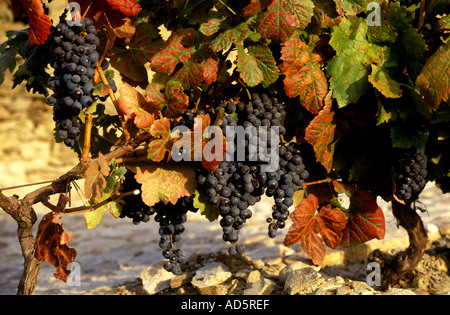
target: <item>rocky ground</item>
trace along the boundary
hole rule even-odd
[[[231,257],[226,253],[228,246],[222,241],[221,230],[217,222],[210,223],[198,214],[190,214],[183,237],[182,248],[190,262],[182,276],[175,277],[161,269],[161,251],[158,246],[159,237],[156,222],[134,226],[130,220],[120,220],[106,214],[99,226],[91,230],[86,229],[83,215],[72,215],[62,218],[66,231],[73,232],[73,242],[69,245],[77,249],[80,278],[80,286],[70,286],[53,277],[54,267],[44,264],[35,294],[252,294],[328,294],[332,295],[357,294],[375,295],[384,294],[449,294],[450,290],[450,195],[442,195],[431,182],[422,195],[422,200],[428,211],[420,214],[429,232],[430,241],[424,258],[414,273],[410,274],[398,287],[383,291],[378,291],[367,284],[367,267],[371,253],[378,249],[382,254],[406,249],[408,242],[406,232],[397,228],[389,204],[379,201],[385,212],[387,229],[385,241],[374,240],[356,248],[329,250],[321,268],[315,267],[297,244],[289,249],[281,245],[287,229],[273,240],[267,237],[266,217],[270,214],[270,203],[263,201],[253,209],[254,216],[246,225],[240,238],[248,250],[244,257]],[[53,140],[53,123],[50,109],[45,105],[41,96],[30,94],[21,85],[12,91],[11,76],[8,71],[5,82],[0,88],[0,189],[13,186],[55,179],[77,164],[77,157],[62,145],[56,145]],[[0,209],[0,294],[15,294],[22,271],[23,260],[17,238],[15,221]],[[2,7],[3,1],[0,5],[0,42],[5,41],[5,30],[24,28],[20,23],[13,23],[8,10]],[[17,194],[21,197],[39,185],[2,191],[7,195]],[[38,204],[35,209],[39,220],[49,210]],[[77,194],[73,191],[73,207],[80,204]]]

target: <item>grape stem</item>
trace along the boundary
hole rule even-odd
[[[91,138],[92,122],[93,116],[90,112],[86,117],[85,129],[84,140],[83,144],[82,157],[86,158],[89,157],[90,150],[91,144]]]
[[[123,130],[123,135],[124,137],[126,142],[130,140],[130,134],[127,129],[126,126],[126,122],[124,118],[120,113],[118,105],[117,100],[103,71],[103,70],[98,62],[97,65],[96,69],[103,83],[109,87],[108,92],[109,95],[114,105],[121,123]]]

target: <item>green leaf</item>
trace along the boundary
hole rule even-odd
[[[369,64],[379,60],[381,55],[383,55],[383,49],[375,45],[371,45],[367,40],[367,34],[368,26],[365,20],[354,16],[350,16],[342,20],[339,26],[334,28],[330,42],[330,44],[336,51],[336,55],[328,64],[327,69],[327,75],[331,76],[330,83],[330,87],[333,91],[333,97],[337,100],[339,107],[344,107],[351,103],[356,103],[365,92],[369,85],[368,77],[370,72],[370,68]]]
[[[442,101],[446,102],[449,100],[450,92],[450,43],[440,47],[426,62],[419,76],[417,77],[416,84],[422,94],[429,103],[431,108],[438,109]]]
[[[314,3],[310,0],[273,0],[267,7],[267,8],[258,14],[257,23],[258,32],[265,38],[272,39],[281,42],[286,41],[293,34],[296,29],[305,29],[311,21],[311,19],[314,14]]]
[[[261,83],[264,79],[264,75],[263,71],[259,68],[258,64],[259,64],[258,60],[252,55],[246,52],[243,46],[237,46],[238,55],[238,59],[237,68],[243,81],[250,87],[254,87]]]
[[[211,49],[216,52],[225,51],[229,50],[233,44],[237,46],[243,45],[244,41],[252,32],[249,27],[248,21],[237,25],[237,26],[233,27],[229,27],[223,32],[217,35],[217,37],[212,40],[210,44]]]
[[[197,189],[196,189],[194,194],[193,203],[194,208],[198,209],[200,210],[200,214],[204,216],[211,222],[212,222],[218,219],[219,215],[219,210],[210,203],[209,203],[207,197],[206,199],[205,193]]]
[[[402,122],[397,122],[392,128],[391,132],[391,136],[392,142],[393,147],[404,148],[409,148],[414,147],[419,148],[424,147],[428,139],[428,131],[415,124],[408,123]]]
[[[20,50],[27,44],[28,40],[28,32],[25,30],[21,30],[17,31],[10,31],[6,32],[8,40],[1,44],[0,47],[0,85],[4,82],[6,69],[12,73],[16,67],[16,57]]]
[[[285,90],[288,97],[293,98],[299,96],[301,104],[310,112],[315,115],[318,113],[323,106],[323,102],[328,91],[328,82],[321,68],[322,57],[318,54],[314,52],[314,47],[309,46],[301,40],[297,38],[291,38],[282,46],[281,53],[281,59],[283,62],[280,67],[281,71],[285,76],[284,83]]]
[[[337,11],[341,16],[345,13],[348,15],[355,15],[359,13],[360,13],[366,9],[368,3],[372,1],[373,0],[334,0],[336,4]]]
[[[265,45],[251,45],[248,49],[250,55],[254,57],[257,62],[259,68],[262,72],[263,76],[262,86],[265,88],[274,83],[275,83],[279,76],[279,70],[276,64],[276,62],[269,47]]]
[[[369,76],[368,79],[376,89],[380,91],[385,97],[390,98],[398,98],[402,96],[402,91],[400,88],[400,83],[392,79],[386,69],[378,65],[372,64],[372,72]]]

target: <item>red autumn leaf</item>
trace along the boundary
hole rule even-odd
[[[308,197],[303,199],[290,216],[293,222],[283,243],[283,245],[288,247],[300,242],[303,250],[312,258],[314,264],[321,265],[323,261],[326,252],[326,248],[323,243],[332,248],[336,248],[341,243],[343,232],[347,222],[347,216],[338,208],[333,208],[329,205],[323,206],[318,212],[318,198],[309,193]]]
[[[76,259],[77,255],[77,251],[74,249],[69,247],[67,244],[72,241],[72,232],[64,232],[63,224],[60,219],[62,214],[60,213],[50,212],[43,217],[39,225],[35,243],[35,258],[40,261],[44,261],[56,267],[55,278],[66,281],[69,274],[67,270],[68,264]]]
[[[344,247],[351,247],[362,244],[375,238],[382,240],[385,235],[385,220],[383,210],[378,206],[375,195],[368,191],[355,191],[350,198],[349,219],[346,227],[343,232],[343,237],[340,245]]]
[[[47,39],[51,29],[52,22],[49,16],[45,14],[43,4],[40,0],[11,0],[11,4],[13,8],[14,15],[18,17],[22,16],[25,12],[29,17],[29,25],[30,23],[29,35],[30,45],[39,45],[44,43]]]
[[[168,164],[158,163],[153,164],[143,164],[130,167],[135,174],[135,178],[138,183],[142,184],[142,200],[149,206],[153,206],[159,202],[176,204],[177,200],[182,197],[193,195],[195,191],[196,187],[195,173],[194,169],[185,165],[172,163]]]
[[[97,14],[102,14],[102,11],[107,16],[113,28],[119,27],[124,24],[123,19],[127,17],[134,19],[138,15],[141,10],[140,5],[134,0],[72,0],[80,4],[81,14],[93,19],[95,25],[99,28],[102,26],[98,18]]]
[[[119,11],[123,14],[128,17],[132,17],[133,18],[137,16],[141,10],[141,8],[139,4],[134,0],[107,0],[111,8]]]
[[[324,73],[321,68],[322,57],[318,54],[314,52],[314,47],[310,47],[304,42],[298,38],[290,38],[283,46],[281,52],[283,62],[280,67],[281,71],[285,76],[284,83],[286,94],[291,98],[299,96],[301,104],[310,112],[315,115],[318,113],[323,106],[323,102],[328,92],[328,83]]]
[[[159,52],[155,54],[151,60],[150,67],[155,71],[166,74],[172,74],[179,63],[184,63],[190,60],[192,55],[195,51],[195,47],[191,46],[185,46],[184,43],[188,44],[194,40],[195,32],[193,29],[181,29],[172,33]]]
[[[150,84],[146,90],[147,94],[146,99],[152,107],[161,111],[165,117],[173,118],[181,115],[186,110],[189,105],[189,98],[184,92],[183,87],[179,81],[175,80],[169,80],[166,85],[164,93],[160,91],[160,86],[157,84]]]
[[[246,17],[250,17],[255,15],[264,10],[271,2],[271,0],[251,0],[249,4],[242,10],[242,16]]]
[[[119,91],[121,95],[117,100],[119,114],[126,116],[130,119],[134,119],[134,122],[138,128],[146,128],[150,127],[153,123],[155,119],[154,115],[157,111],[157,109],[149,103],[147,101],[138,91],[129,85],[125,83],[123,87]]]
[[[148,158],[156,162],[161,162],[164,158],[167,151],[168,155],[168,159],[170,159],[172,143],[173,143],[171,136],[171,129],[170,120],[165,117],[155,121],[151,127],[150,133],[155,139],[151,140],[147,151],[148,153]]]
[[[216,80],[218,75],[219,67],[219,63],[217,60],[212,58],[208,58],[202,62],[202,73],[203,81],[204,81],[208,84],[213,84]]]
[[[317,161],[321,163],[325,167],[328,172],[330,172],[332,167],[335,144],[334,142],[334,138],[336,130],[336,125],[333,120],[335,112],[331,110],[332,103],[331,94],[329,92],[326,98],[324,107],[315,118],[314,118],[306,129],[305,134],[305,140],[313,146],[316,156]]]
[[[313,15],[314,3],[310,0],[273,0],[267,7],[265,11],[261,11],[258,15],[257,23],[258,31],[262,36],[282,42],[286,41],[292,35],[296,29],[304,29],[310,22]]]

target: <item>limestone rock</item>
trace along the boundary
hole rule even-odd
[[[191,282],[192,285],[198,289],[201,294],[209,295],[212,294],[227,294],[228,286],[221,285],[233,276],[229,269],[225,264],[218,262],[213,262],[208,264],[197,270]]]
[[[297,294],[307,294],[311,293],[316,290],[323,281],[322,275],[310,267],[305,267],[307,268],[298,269],[291,272],[287,278],[284,287],[284,294],[292,295]]]
[[[141,276],[143,288],[144,292],[150,295],[153,295],[163,290],[171,287],[171,280],[176,277],[175,275],[170,272],[166,271],[163,267],[163,260],[150,266],[146,269],[141,272]]]
[[[249,287],[242,293],[245,295],[270,295],[275,288],[276,286],[275,282],[269,279],[264,278],[260,278],[259,281],[249,283]]]
[[[279,278],[280,281],[285,282],[290,274],[294,271],[297,270],[305,268],[311,268],[316,271],[318,272],[321,268],[320,266],[314,266],[301,261],[296,261],[289,264],[280,271]]]

